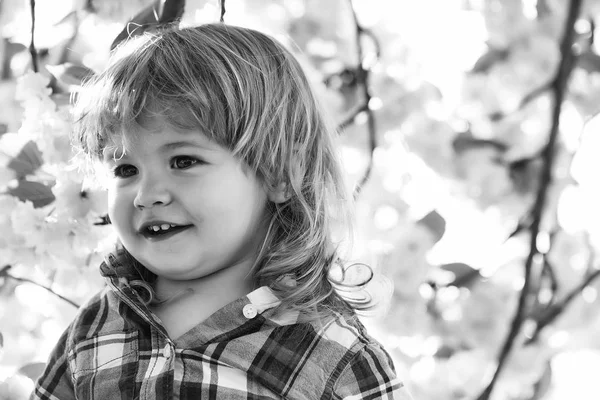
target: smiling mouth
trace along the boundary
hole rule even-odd
[[[164,223],[159,225],[151,225],[143,229],[139,233],[147,239],[153,240],[157,240],[166,239],[171,237],[192,227],[192,225],[177,225]]]

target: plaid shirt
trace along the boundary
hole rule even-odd
[[[410,400],[410,395],[396,376],[391,359],[381,346],[367,335],[362,324],[339,317],[324,325],[296,322],[293,315],[275,316],[271,310],[279,303],[268,287],[262,287],[224,307],[176,340],[170,338],[161,323],[141,301],[125,279],[103,265],[103,273],[107,276],[108,286],[80,309],[75,319],[63,334],[51,355],[45,371],[38,380],[30,399],[84,399],[88,400],[139,399],[384,399]]]

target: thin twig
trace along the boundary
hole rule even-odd
[[[558,283],[556,275],[551,264],[548,260],[547,254],[544,255],[543,265],[539,277],[539,284],[537,287],[537,293],[531,293],[531,296],[534,297],[534,301],[533,305],[529,306],[528,314],[523,317],[529,320],[538,321],[555,306],[558,288]],[[542,299],[540,296],[541,291],[545,286],[546,279],[550,280],[550,299]],[[542,327],[536,324],[536,330],[532,336],[535,339]]]
[[[220,23],[224,23],[224,16],[226,12],[225,4],[225,0],[220,0]]]
[[[505,242],[526,230],[526,229],[530,229],[531,225],[532,211],[529,211],[525,216],[521,218],[517,225],[514,229],[507,237],[505,240]]]
[[[363,64],[364,60],[364,56],[361,39],[363,35],[370,37],[376,44],[376,48],[380,48],[376,39],[372,33],[366,33],[366,31],[360,24],[352,0],[348,0],[350,5],[356,30],[356,48],[358,61],[357,72],[357,78],[362,87],[363,97],[363,101],[365,105],[365,110],[367,114],[367,123],[369,142],[369,162],[363,175],[355,187],[353,195],[355,199],[358,197],[363,187],[370,177],[373,166],[373,155],[377,145],[376,128],[374,114],[369,106],[371,98],[369,86],[369,70],[365,69]]]
[[[350,125],[354,123],[356,117],[361,113],[368,110],[368,104],[364,103],[363,103],[350,113],[350,115],[341,122],[338,125],[338,131],[342,131],[343,130]]]
[[[543,313],[536,322],[536,328],[533,334],[525,343],[526,345],[534,343],[543,329],[555,320],[558,316],[562,314],[574,299],[588,286],[596,279],[600,276],[600,270],[596,268],[596,258],[594,249],[592,244],[588,242],[589,256],[586,277],[576,286],[567,293],[562,300],[554,303],[546,310]]]
[[[14,280],[20,282],[30,283],[46,290],[52,294],[56,296],[62,300],[70,304],[76,308],[80,308],[80,305],[69,299],[56,292],[52,289],[39,283],[34,281],[27,278],[13,276],[7,271],[12,267],[9,265],[5,265],[0,271],[0,277],[2,277]]]
[[[550,262],[548,252],[554,241],[559,229],[554,229],[549,236],[549,247],[548,251],[542,254],[543,258],[542,267],[539,278],[539,284],[537,288],[537,293],[535,294],[536,300],[536,306],[544,307],[546,309],[554,305],[559,288],[559,283],[553,263]],[[550,298],[542,304],[540,300],[540,292],[543,287],[546,280],[548,280],[550,285]]]
[[[596,279],[600,276],[600,270],[596,270],[585,278],[563,298],[563,299],[552,306],[545,311],[542,316],[537,322],[536,328],[532,336],[523,344],[528,345],[534,343],[543,329],[555,320],[559,315],[563,313],[573,300],[588,286]]]
[[[524,319],[527,300],[530,293],[532,269],[535,257],[540,253],[537,247],[537,239],[552,177],[552,171],[555,152],[555,145],[558,136],[560,115],[568,81],[574,62],[574,55],[572,49],[575,35],[574,24],[580,12],[582,0],[571,0],[567,18],[566,17],[564,36],[561,43],[561,59],[557,74],[552,86],[552,90],[554,97],[554,104],[552,116],[552,125],[548,141],[543,151],[542,156],[544,163],[540,176],[540,182],[533,211],[533,218],[531,226],[530,249],[524,268],[524,283],[519,298],[517,309],[513,318],[509,332],[499,354],[497,367],[489,384],[479,396],[477,400],[488,400],[512,349],[514,342],[520,331]]]
[[[38,62],[38,56],[34,41],[35,31],[35,0],[30,0],[31,24],[31,39],[30,43],[29,50],[31,56],[32,64],[32,68],[33,72],[37,73],[39,69]]]
[[[551,81],[541,85],[535,89],[533,90],[525,96],[521,100],[519,104],[518,109],[522,109],[532,101],[541,95],[545,92],[551,89],[552,89],[553,82]]]
[[[586,232],[585,238],[585,242],[588,249],[588,262],[586,272],[587,276],[588,275],[592,274],[597,269],[596,264],[596,255],[593,243],[592,243],[590,234]]]
[[[554,79],[537,87],[527,94],[522,98],[516,108],[512,112],[515,112],[524,109],[527,105],[547,91],[552,89],[554,83]],[[507,113],[498,112],[500,113],[495,113],[492,118],[494,122],[498,122],[511,115],[511,112]]]
[[[554,272],[554,267],[547,258],[546,255],[544,263],[543,272],[547,275],[550,280],[550,288],[552,295],[551,300],[550,298],[549,304],[553,303],[557,293],[559,289],[559,284],[557,276],[555,270]]]

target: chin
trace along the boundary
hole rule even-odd
[[[156,275],[166,279],[173,280],[193,280],[201,278],[207,275],[206,273],[202,273],[197,270],[197,268],[186,267],[179,265],[175,265],[161,264],[161,268],[157,268],[151,267],[147,269],[151,270]]]

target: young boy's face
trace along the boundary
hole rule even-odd
[[[213,142],[200,132],[177,132],[163,123],[161,128],[148,132],[143,130],[120,158],[121,150],[105,152],[104,163],[111,170],[109,182],[109,216],[125,248],[139,261],[156,275],[175,280],[198,279],[228,267],[250,269],[265,235],[268,216],[266,210],[268,195],[256,176],[243,168],[243,164],[228,150]]]

